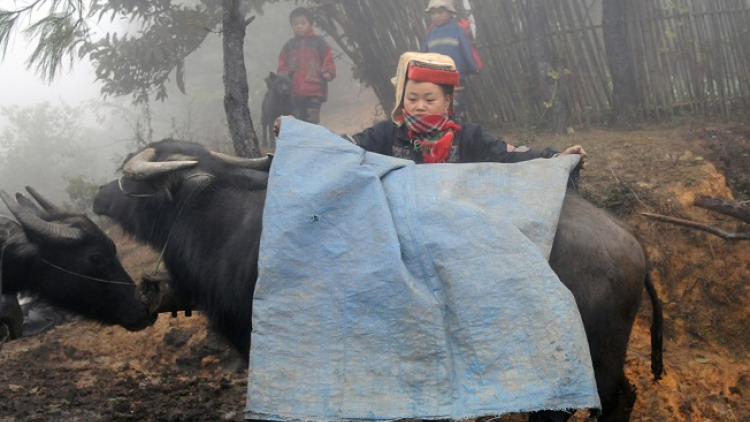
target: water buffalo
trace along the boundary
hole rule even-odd
[[[100,228],[84,215],[67,212],[48,201],[32,188],[27,187],[28,191],[41,207],[19,193],[14,201],[5,191],[0,191],[0,196],[17,221],[5,216],[0,216],[0,241],[2,245],[0,276],[4,303],[15,297],[18,292],[30,292],[63,309],[106,324],[116,324],[132,331],[144,329],[155,321],[156,316],[150,313],[145,302],[141,300],[135,284],[118,260],[114,243]],[[17,315],[17,302],[3,305],[8,309],[16,309],[12,314]],[[12,337],[19,336],[18,323],[14,320]]]
[[[211,152],[199,144],[168,139],[154,143],[128,157],[123,166],[123,177],[100,188],[94,204],[94,212],[113,218],[128,233],[163,252],[164,259],[171,272],[176,289],[187,295],[207,314],[210,321],[246,358],[249,352],[251,329],[251,301],[258,272],[257,264],[270,158],[240,159]],[[652,368],[657,378],[661,372],[661,307],[648,275],[643,249],[623,224],[571,191],[566,198],[550,261],[551,266],[577,299],[590,346],[598,388],[605,418],[617,408],[619,391],[628,384],[623,371],[628,340],[645,285],[653,303],[652,352]],[[555,412],[531,415],[532,420],[565,420],[570,416]]]

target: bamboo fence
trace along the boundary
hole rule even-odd
[[[627,43],[632,57],[641,115],[653,119],[666,119],[678,114],[702,116],[727,116],[750,105],[750,0],[628,0],[628,13],[625,17],[628,36]],[[469,111],[472,119],[483,123],[506,124],[537,124],[543,111],[534,103],[533,68],[527,46],[528,27],[524,13],[526,0],[457,0],[461,13],[474,22],[477,47],[484,61],[484,71],[469,80]],[[408,50],[418,50],[429,22],[424,10],[428,0],[316,0],[327,19],[323,28],[332,34],[359,67],[357,74],[372,87],[386,110],[393,106],[394,94],[390,81],[401,53]],[[601,0],[541,0],[547,3],[547,31],[555,68],[567,89],[572,124],[587,125],[605,120],[611,109],[612,90],[603,39]]]

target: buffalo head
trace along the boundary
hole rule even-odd
[[[155,143],[127,157],[122,167],[123,177],[102,187],[94,202],[94,212],[111,218],[121,225],[125,231],[141,241],[160,249],[167,243],[168,238],[182,234],[175,232],[174,224],[192,219],[196,214],[196,210],[206,211],[216,205],[206,198],[213,198],[214,192],[232,190],[261,190],[264,196],[268,177],[267,172],[270,165],[270,157],[255,159],[245,159],[210,151],[200,144],[167,139]],[[216,223],[216,218],[223,218],[238,211],[228,207],[221,211],[225,216],[212,214],[211,219],[198,222],[200,226]]]
[[[246,357],[249,349],[252,300],[256,278],[263,210],[271,158],[247,159],[225,155],[210,151],[200,144],[168,139],[153,143],[127,157],[122,167],[122,177],[101,187],[94,201],[94,212],[109,217],[122,226],[125,232],[160,251],[171,277],[171,288],[206,314],[213,325]]]
[[[15,201],[4,191],[0,191],[0,196],[18,222],[6,217],[0,220],[0,241],[2,245],[2,292],[8,294],[25,291],[37,294],[56,306],[106,324],[116,324],[132,331],[143,329],[152,324],[156,318],[141,299],[134,282],[121,265],[113,242],[100,228],[84,215],[66,212],[46,199],[33,189],[26,187],[39,206],[19,192]]]

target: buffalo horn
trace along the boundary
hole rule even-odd
[[[244,168],[261,171],[268,172],[270,168],[273,157],[273,155],[268,153],[266,157],[256,158],[246,158],[229,155],[213,151],[210,153],[215,157],[225,162]]]
[[[30,186],[26,186],[26,189],[29,193],[45,211],[49,214],[61,214],[65,212],[65,211],[44,197],[40,193]],[[17,194],[17,196],[21,194]]]
[[[43,211],[32,201],[21,193],[16,193],[16,199],[17,203],[27,211],[32,213],[36,215],[42,215]]]
[[[197,160],[154,162],[150,161],[155,155],[157,151],[153,148],[146,148],[126,162],[123,168],[123,172],[126,177],[136,180],[145,180],[153,178],[163,174],[186,168],[192,167],[198,164]]]
[[[25,230],[44,241],[51,243],[68,245],[76,243],[82,239],[81,231],[68,225],[48,222],[33,214],[28,212],[24,212],[21,206],[14,201],[6,192],[0,190],[0,197],[11,212],[21,224]]]

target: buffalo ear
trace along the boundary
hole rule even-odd
[[[37,256],[39,248],[35,243],[32,243],[21,226],[14,222],[10,221],[4,222],[0,221],[0,231],[3,236],[8,236],[4,239],[4,244],[3,248],[8,247],[11,249],[15,258],[27,259]],[[3,227],[6,223],[13,225],[8,227],[9,230],[4,230]]]
[[[17,256],[21,256],[23,258],[30,258],[38,256],[39,252],[39,246],[29,241],[29,239],[25,237],[24,241],[20,242],[16,251]]]

